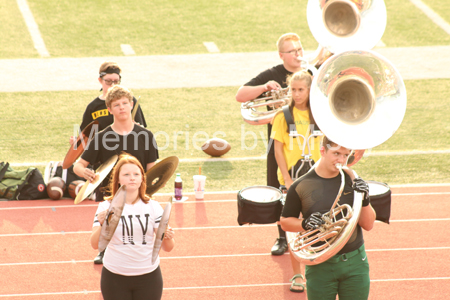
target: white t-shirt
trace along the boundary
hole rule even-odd
[[[152,256],[154,241],[154,229],[158,229],[163,212],[161,205],[156,201],[150,200],[146,205],[140,198],[134,205],[125,204],[122,214],[122,217],[110,242],[107,247],[103,260],[103,266],[113,273],[128,276],[133,276],[146,274],[152,272],[158,267],[160,261],[159,256],[152,266]],[[110,201],[104,201],[99,204],[94,220],[93,227],[101,226],[97,219],[97,214],[108,209],[110,205]]]

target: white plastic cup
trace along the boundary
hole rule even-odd
[[[204,190],[205,186],[206,176],[202,175],[194,175],[193,178],[194,182],[194,186],[195,198],[199,200],[205,199],[204,198]]]

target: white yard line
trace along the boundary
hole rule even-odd
[[[450,24],[448,23],[442,18],[434,11],[424,3],[420,0],[409,0],[418,8],[429,18],[437,25],[445,31],[446,33],[450,35]]]
[[[30,9],[26,0],[17,0],[18,7],[21,12],[30,34],[33,41],[35,47],[41,57],[51,57],[47,49],[43,40],[38,26]]]
[[[128,56],[133,55],[135,55],[135,53],[131,45],[127,44],[121,44],[121,49],[124,54],[124,55]]]
[[[213,53],[219,53],[220,51],[214,42],[203,42],[204,45],[208,51],[208,52]]]
[[[213,289],[236,288],[250,288],[261,287],[282,286],[286,286],[291,284],[289,283],[269,283],[265,284],[257,284],[235,285],[226,285],[206,286],[184,287],[162,288],[166,291],[173,290],[192,290]],[[42,293],[18,294],[12,294],[0,295],[0,298],[7,297],[31,297],[52,295],[56,295],[89,294],[100,294],[102,291],[89,291],[85,290],[83,291],[64,292]],[[395,282],[410,281],[419,282],[441,280],[445,281],[450,280],[450,277],[431,277],[429,278],[423,277],[419,278],[403,278],[381,279],[373,279],[369,280],[373,283],[382,282]]]

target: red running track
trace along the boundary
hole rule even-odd
[[[307,299],[306,294],[296,294],[289,291],[289,279],[293,276],[288,255],[276,257],[270,255],[270,249],[277,235],[276,225],[237,226],[236,193],[206,195],[205,201],[195,201],[192,197],[186,202],[174,204],[170,224],[176,231],[176,248],[170,253],[161,253],[161,265],[164,281],[163,299],[231,299],[271,299]],[[94,265],[92,261],[97,253],[90,247],[89,240],[91,226],[97,203],[87,200],[75,206],[73,200],[65,199],[57,201],[45,200],[0,202],[0,299],[69,299],[102,299],[99,285],[101,266]],[[371,271],[371,291],[369,299],[447,299],[450,294],[450,272],[447,266],[450,259],[450,241],[447,230],[450,224],[450,186],[433,187],[393,188],[391,224],[377,223],[372,231],[364,233]],[[168,197],[157,197],[163,206]]]

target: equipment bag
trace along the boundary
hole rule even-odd
[[[44,181],[43,176],[37,168],[31,167],[25,170],[19,171],[13,170],[7,162],[0,162],[0,198],[10,200],[31,200],[48,198]]]

